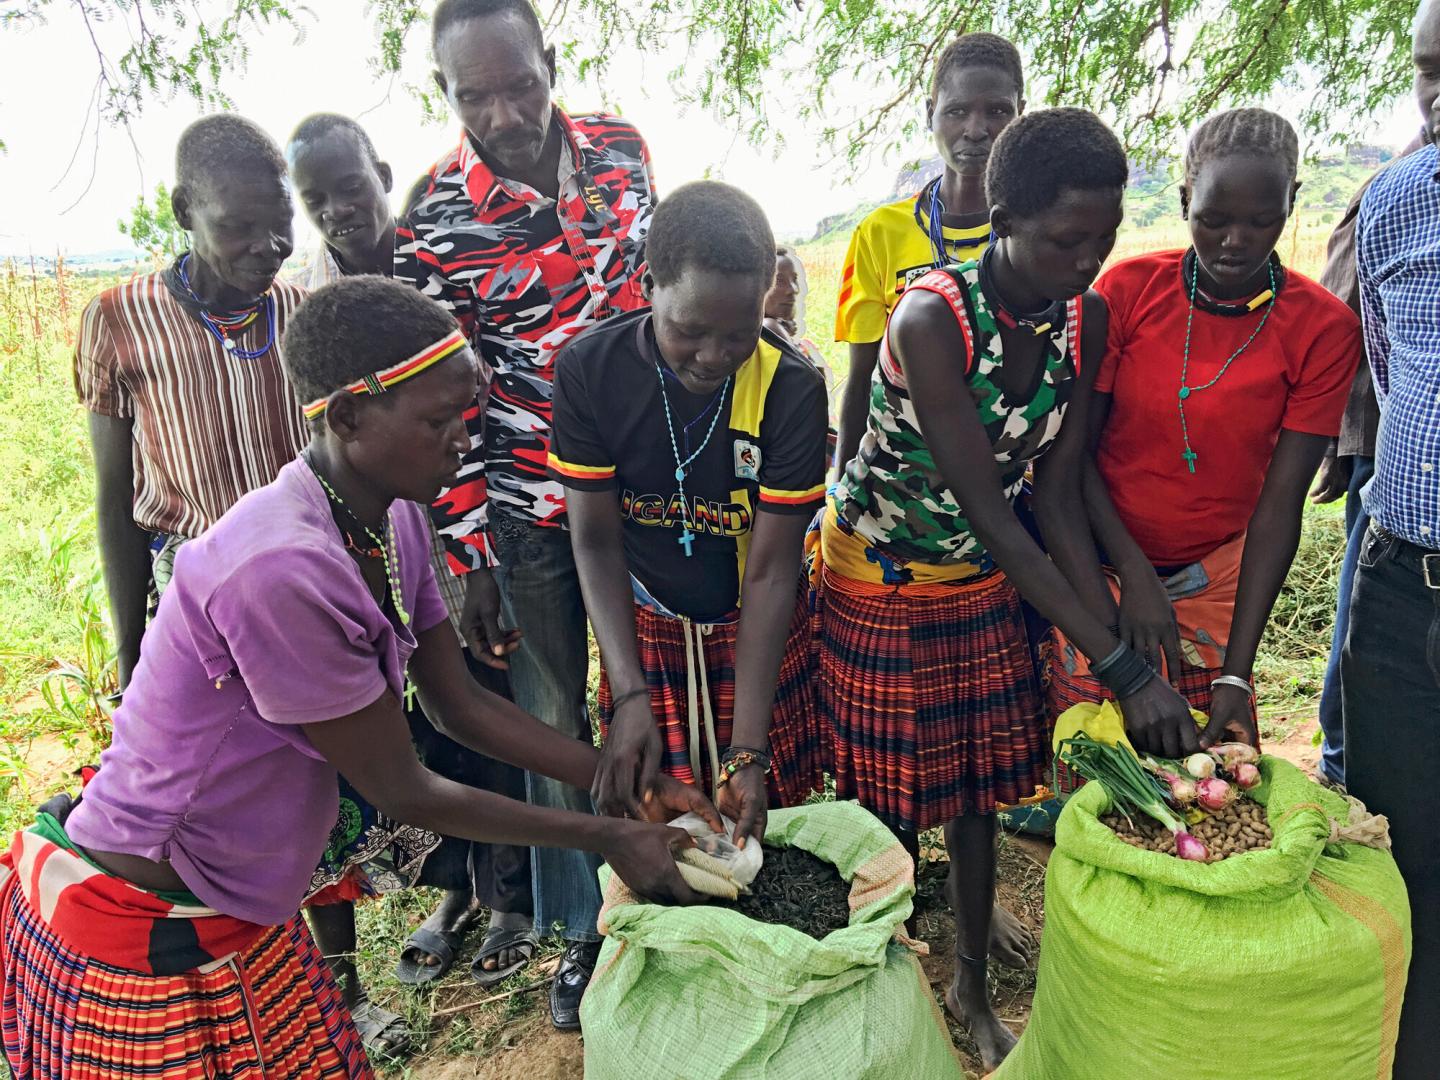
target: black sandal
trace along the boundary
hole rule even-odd
[[[491,925],[486,931],[479,949],[470,966],[470,978],[483,989],[497,984],[519,971],[531,961],[538,946],[538,937],[533,927],[507,928]],[[493,970],[485,969],[482,962],[511,949],[521,951],[523,955],[521,959],[505,967]]]
[[[395,972],[396,979],[403,984],[411,986],[422,986],[443,978],[453,966],[465,935],[464,930],[450,931],[435,931],[423,927],[413,932],[407,939]],[[433,965],[420,962],[422,956],[434,957],[439,962]]]

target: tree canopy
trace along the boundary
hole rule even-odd
[[[606,83],[609,58],[621,42],[653,50],[681,43],[687,60],[668,76],[677,99],[713,111],[754,142],[783,138],[796,121],[812,125],[839,156],[847,158],[908,144],[922,124],[920,110],[935,60],[947,42],[963,31],[989,29],[1014,39],[1026,59],[1030,103],[1090,106],[1113,123],[1132,153],[1150,158],[1171,142],[1174,133],[1216,109],[1293,94],[1302,96],[1295,112],[1307,133],[1328,138],[1343,134],[1403,91],[1408,81],[1409,32],[1415,0],[694,0],[540,0],[540,12],[569,76]],[[153,100],[186,95],[209,107],[225,107],[225,81],[248,60],[257,33],[277,24],[304,28],[314,12],[283,0],[19,0],[0,15],[4,29],[47,18],[83,19],[95,48],[98,108],[105,118],[122,123]],[[427,48],[426,17],[435,0],[367,0],[375,31],[377,76],[398,73],[407,52]],[[124,19],[131,44],[121,55],[108,55],[93,33],[97,23]],[[840,98],[867,102],[842,114],[832,103]]]

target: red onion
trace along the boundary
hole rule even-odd
[[[1185,860],[1203,862],[1208,861],[1209,853],[1204,843],[1188,832],[1181,831],[1174,834],[1177,856]]]
[[[1233,800],[1234,794],[1229,783],[1217,777],[1212,777],[1197,782],[1197,798],[1199,803],[1204,809],[1212,811],[1219,811],[1223,809]]]

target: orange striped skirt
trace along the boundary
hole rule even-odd
[[[1029,649],[1018,592],[1001,573],[954,582],[885,586],[849,578],[821,565],[817,609],[819,667],[816,691],[822,719],[831,728],[837,798],[855,798],[893,827],[905,830],[929,829],[961,814],[992,814],[999,803],[1015,803],[1035,792],[1049,758],[1039,688]]]

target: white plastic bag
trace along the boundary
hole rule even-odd
[[[752,840],[742,849],[732,841],[736,823],[722,816],[725,833],[716,833],[700,815],[692,812],[677,818],[668,824],[683,829],[695,839],[695,846],[680,853],[678,864],[681,874],[692,888],[707,895],[733,900],[756,879],[763,862],[762,845]]]

